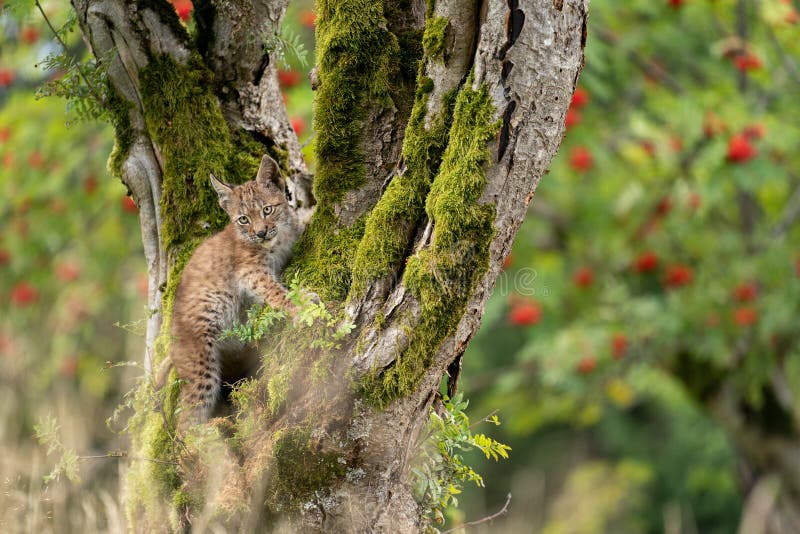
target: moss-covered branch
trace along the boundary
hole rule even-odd
[[[314,125],[317,136],[315,152],[318,165],[314,183],[314,194],[317,200],[317,210],[306,232],[298,245],[296,257],[288,271],[289,275],[299,274],[304,283],[327,299],[343,300],[350,285],[352,257],[363,232],[364,224],[363,216],[347,226],[341,223],[336,207],[344,198],[346,193],[363,185],[366,179],[364,154],[362,149],[366,120],[371,106],[391,107],[389,76],[398,69],[400,50],[396,36],[388,31],[382,0],[318,0],[316,28],[319,88],[316,95]]]
[[[364,396],[379,407],[413,391],[432,362],[439,345],[453,333],[464,312],[476,284],[488,269],[489,245],[493,236],[494,206],[478,202],[486,183],[484,166],[489,160],[488,143],[496,137],[500,124],[496,119],[496,110],[485,85],[473,90],[470,79],[457,96],[447,145],[440,168],[426,201],[426,211],[433,227],[432,244],[408,259],[403,282],[422,305],[418,324],[409,332],[410,340],[407,348],[388,369],[375,371],[363,380]]]
[[[432,48],[431,42],[443,43],[445,28],[448,22],[444,17],[434,17],[430,5],[423,36],[424,56],[418,67],[417,86],[414,104],[405,134],[402,155],[405,167],[404,172],[393,178],[383,195],[367,219],[364,237],[357,247],[353,268],[353,285],[349,298],[360,298],[371,282],[391,274],[397,269],[409,251],[415,227],[422,220],[425,200],[434,177],[438,171],[442,156],[447,143],[452,117],[456,88],[451,88],[439,102],[430,110],[430,95],[435,82],[425,75],[426,63],[443,53],[440,45]]]

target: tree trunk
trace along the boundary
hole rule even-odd
[[[317,207],[286,274],[319,294],[338,321],[355,325],[347,338],[321,345],[309,339],[334,328],[316,325],[303,331],[283,324],[267,342],[263,374],[238,394],[236,415],[183,436],[174,434],[175,384],[157,394],[146,380],[137,393],[131,425],[134,445],[144,459],[133,464],[127,480],[130,519],[137,530],[165,529],[164,512],[169,510],[173,528],[201,528],[215,521],[237,528],[287,524],[321,531],[411,531],[423,528],[425,510],[413,496],[408,470],[448,367],[453,389],[461,356],[478,326],[485,303],[536,187],[561,141],[565,115],[582,66],[587,0],[493,0],[485,3],[355,0],[317,0],[316,170],[313,191]],[[165,0],[73,0],[80,27],[95,56],[107,66],[117,143],[109,165],[129,188],[139,208],[150,280],[146,367],[166,357],[172,295],[192,248],[226,223],[207,178],[210,171],[235,184],[253,178],[261,153],[271,153],[288,174],[295,200],[305,209],[310,206],[305,166],[277,87],[276,66],[255,36],[277,34],[288,0],[196,0],[197,35],[191,38]]]
[[[779,366],[774,372],[773,379],[762,391],[763,398],[759,409],[755,409],[738,394],[736,386],[730,380],[722,385],[709,403],[710,413],[725,429],[739,457],[739,477],[745,499],[745,503],[739,529],[739,533],[787,534],[800,531],[800,436],[792,412],[794,406],[792,398],[781,395],[779,391],[791,391],[780,387],[782,370]]]

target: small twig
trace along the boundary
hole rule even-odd
[[[766,32],[773,47],[781,58],[783,62],[785,70],[796,83],[800,84],[800,70],[794,61],[791,55],[787,54],[774,32],[767,24],[766,26]]]
[[[778,223],[773,228],[770,233],[770,236],[774,238],[781,237],[792,227],[800,216],[800,186],[793,193],[788,200]]]
[[[312,132],[306,140],[300,145],[301,150],[307,147],[312,141],[315,138],[316,132]]]
[[[168,465],[178,465],[177,462],[168,461],[136,456],[129,456],[127,451],[120,450],[116,450],[100,455],[92,455],[78,456],[78,460],[104,459],[113,458],[129,458],[133,460],[139,460]]]
[[[746,43],[748,38],[748,16],[747,9],[748,0],[738,0],[736,12],[736,34],[742,43]],[[746,69],[741,69],[738,74],[739,92],[744,95],[747,91],[748,77]]]
[[[499,409],[495,409],[481,419],[470,424],[468,428],[472,428],[482,423],[486,423],[493,422],[489,419],[498,413]]]
[[[507,496],[507,500],[503,506],[498,512],[475,521],[468,522],[448,530],[442,532],[441,534],[447,534],[466,527],[478,525],[492,520],[506,513],[511,500],[511,492]]]
[[[50,30],[65,52],[66,54],[69,49],[68,47],[45,13],[39,1],[40,0],[35,0],[35,4],[37,8]],[[79,65],[76,65],[78,73],[92,95],[102,107],[109,111],[110,111],[106,103],[86,77]]]
[[[666,87],[676,94],[684,94],[685,90],[679,81],[668,73],[665,69],[653,62],[646,59],[633,50],[628,50],[628,57],[642,70],[650,77],[661,82]],[[611,31],[604,29],[598,29],[595,33],[600,40],[612,46],[616,46],[619,40]]]

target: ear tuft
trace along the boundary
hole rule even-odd
[[[262,185],[266,186],[271,183],[278,187],[280,191],[284,192],[286,189],[285,181],[281,174],[279,166],[276,161],[269,156],[265,154],[262,158],[257,175],[256,181]]]
[[[219,198],[219,202],[220,206],[224,208],[226,203],[230,198],[232,194],[233,190],[232,186],[223,182],[216,177],[213,173],[209,173],[210,181],[212,186],[217,193]]]

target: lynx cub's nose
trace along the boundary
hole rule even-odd
[[[262,239],[266,237],[267,231],[266,229],[263,229],[257,232],[257,236]]]

